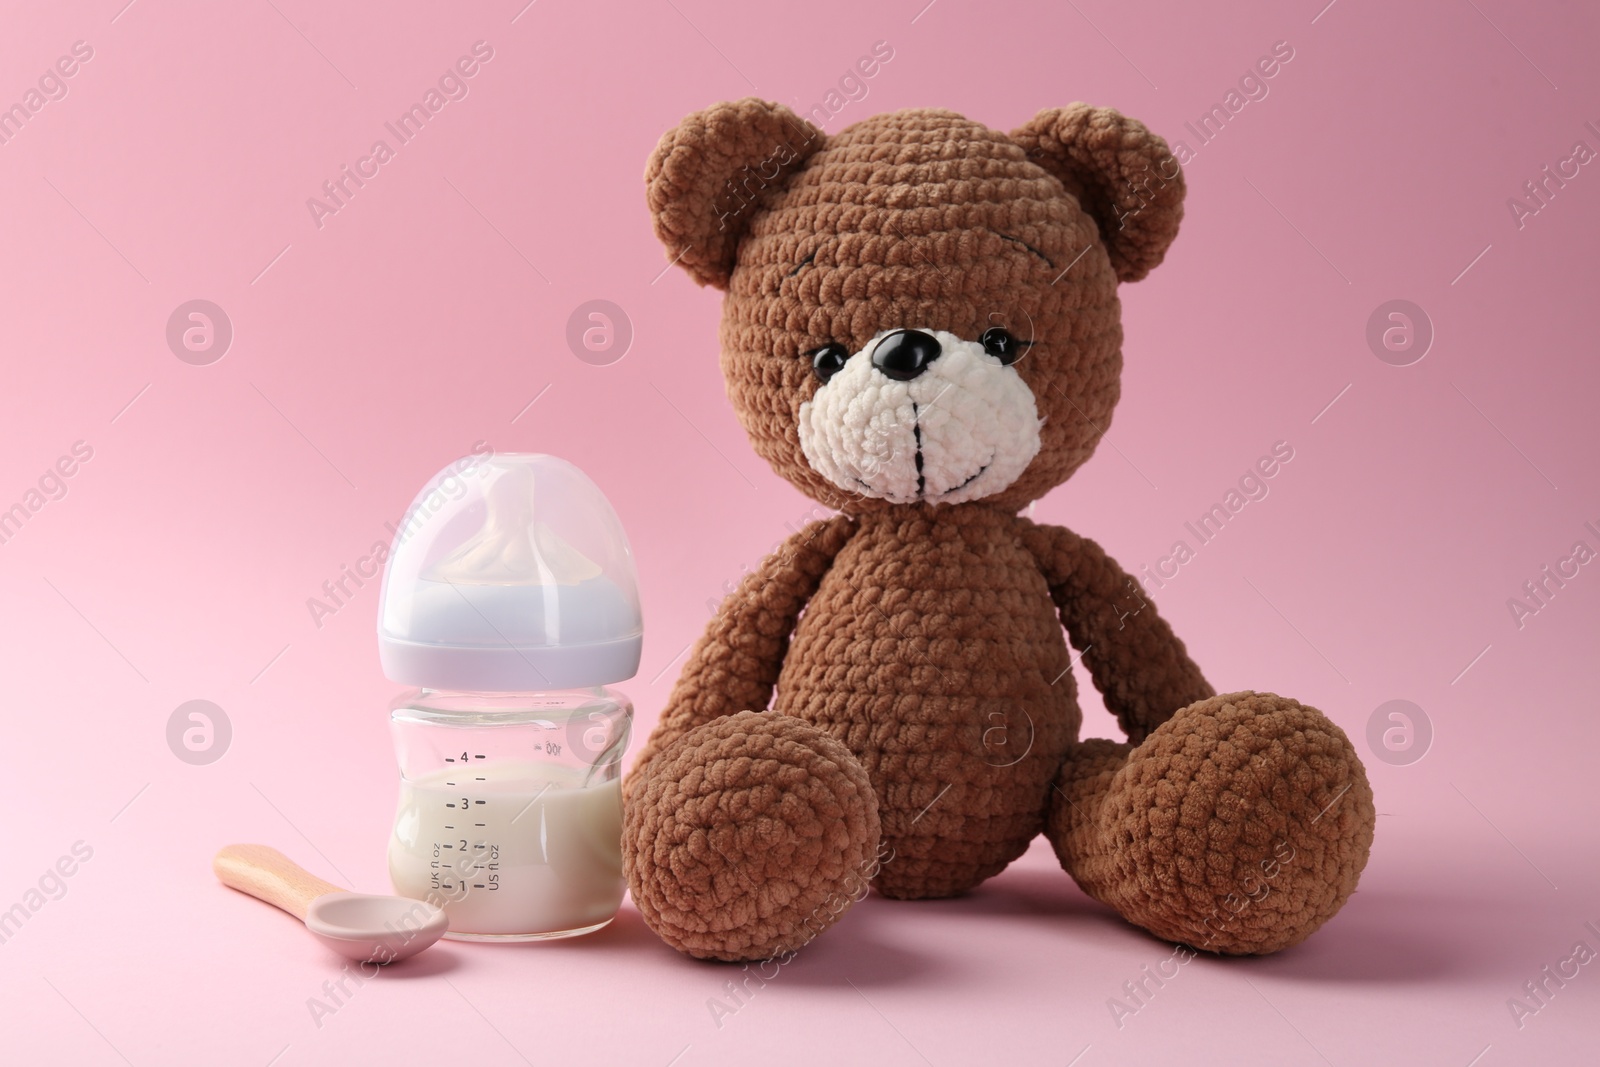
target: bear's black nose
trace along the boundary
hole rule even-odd
[[[877,343],[871,357],[872,365],[887,377],[897,381],[909,381],[921,375],[941,353],[941,346],[937,339],[925,332],[905,329],[890,333]]]

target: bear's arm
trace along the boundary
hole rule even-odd
[[[657,724],[634,765],[631,776],[642,782],[648,761],[681,736],[699,725],[745,710],[766,711],[799,616],[841,549],[855,531],[854,521],[841,515],[807,525],[789,538],[729,595],[691,652]]]
[[[1079,651],[1108,710],[1114,714],[1131,742],[1137,744],[1178,710],[1215,692],[1138,583],[1094,542],[1061,527],[1039,525],[1019,518],[1023,543],[1038,562],[1073,647]]]

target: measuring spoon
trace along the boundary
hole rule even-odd
[[[384,964],[407,958],[432,945],[448,929],[445,912],[425,902],[403,897],[352,893],[314,876],[271,847],[254,844],[232,844],[221,849],[213,859],[213,871],[224,884],[277,907],[301,919],[309,931],[331,949],[354,960]]]

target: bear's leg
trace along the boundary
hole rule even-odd
[[[1155,935],[1205,951],[1229,954],[1266,954],[1301,942],[1336,912],[1352,892],[1368,857],[1375,820],[1372,794],[1362,766],[1345,734],[1319,711],[1273,694],[1243,692],[1214,696],[1181,709],[1137,747],[1100,740],[1085,741],[1070,753],[1052,791],[1046,831],[1063,865],[1085,891]]]
[[[876,872],[880,830],[877,801],[864,768],[843,744],[798,718],[774,713],[742,712],[693,728],[658,754],[644,771],[646,779],[629,790],[623,830],[623,862],[633,900],[648,925],[669,944],[693,957],[733,961],[762,961],[800,948],[865,894]]]

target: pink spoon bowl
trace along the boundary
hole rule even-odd
[[[310,932],[333,951],[356,961],[387,964],[408,958],[435,943],[447,930],[447,918],[442,910],[426,902],[398,896],[351,893],[310,874],[275,849],[263,845],[237,844],[223,847],[213,859],[213,870],[223,884],[273,905],[301,919]]]

